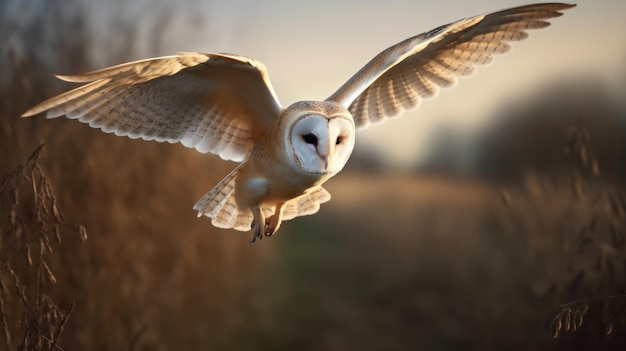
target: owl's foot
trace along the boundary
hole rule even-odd
[[[265,230],[265,234],[266,236],[270,236],[277,232],[281,224],[282,220],[282,207],[284,203],[281,203],[276,205],[275,211],[274,215],[268,217],[265,221],[266,226]]]
[[[280,226],[280,221],[276,215],[271,215],[273,216],[268,217],[265,222],[266,225],[265,230],[265,236],[270,236],[277,232],[277,231]]]
[[[264,236],[270,236],[277,232],[280,226],[282,221],[283,203],[276,204],[276,206],[274,215],[265,218],[260,208],[253,208],[252,210],[254,217],[252,224],[252,237],[250,241],[252,244],[258,239],[260,239]]]
[[[273,215],[265,219],[263,229],[260,225],[256,225],[257,221],[253,220],[252,224],[252,228],[253,235],[249,243],[254,243],[258,239],[263,239],[263,234],[266,236],[271,236],[277,231],[280,226],[280,222],[277,220],[277,216]]]

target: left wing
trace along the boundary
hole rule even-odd
[[[45,112],[48,119],[64,115],[116,135],[182,144],[204,153],[209,152],[228,160],[243,161],[248,155],[256,141],[277,121],[282,108],[271,85],[264,65],[259,61],[239,55],[192,52],[131,62],[84,74],[58,77],[66,81],[86,84],[43,102],[25,112],[22,118]]]
[[[331,96],[326,100],[336,102],[348,109],[353,114],[356,128],[363,128],[372,123],[377,123],[398,115],[405,110],[418,107],[422,99],[435,96],[441,87],[448,87],[455,84],[458,76],[465,76],[474,72],[476,64],[485,64],[491,62],[494,54],[510,51],[509,41],[517,41],[527,38],[526,30],[546,27],[550,25],[545,19],[561,16],[561,11],[576,6],[562,3],[546,3],[519,7],[469,18],[445,25],[405,40],[383,51],[367,64]]]

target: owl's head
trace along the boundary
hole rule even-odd
[[[321,174],[333,174],[342,170],[354,148],[354,140],[355,128],[352,116],[348,110],[338,104],[330,102],[319,102],[301,101],[293,104],[283,111],[283,121],[286,127],[285,143],[294,162],[303,170],[308,173]]]

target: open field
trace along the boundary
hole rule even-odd
[[[80,219],[90,236],[82,245],[72,227],[66,224],[61,244],[48,257],[57,284],[46,284],[45,292],[63,311],[74,301],[75,307],[58,342],[65,349],[121,349],[133,344],[135,349],[340,349],[420,348],[431,349],[469,348],[484,349],[589,349],[591,345],[624,346],[624,326],[619,320],[624,300],[600,300],[589,303],[581,328],[572,334],[561,329],[558,339],[551,338],[551,320],[561,312],[559,305],[581,299],[591,299],[624,293],[623,206],[624,191],[609,184],[585,183],[583,198],[570,187],[529,175],[522,184],[501,186],[466,180],[400,175],[359,175],[348,172],[328,183],[334,199],[316,215],[288,222],[277,236],[252,245],[247,243],[248,234],[213,229],[206,220],[196,219],[188,206],[193,194],[170,185],[184,182],[170,166],[150,173],[159,181],[139,182],[132,187],[120,186],[121,177],[133,178],[130,166],[111,183],[100,180],[97,186],[55,186],[68,223]],[[605,309],[617,302],[611,335],[606,336]],[[16,254],[9,261],[30,276],[21,255]],[[7,303],[19,304],[19,299],[7,292]],[[98,192],[101,186],[112,191]]]
[[[581,232],[599,212],[599,227],[605,225],[603,204],[577,200],[571,189],[555,187],[530,196],[528,187],[547,186],[538,179],[529,179],[527,186],[513,187],[508,191],[511,201],[508,206],[502,200],[500,188],[473,182],[402,176],[392,176],[383,178],[346,175],[334,181],[329,189],[335,198],[321,214],[322,222],[294,223],[295,233],[281,238],[281,249],[294,251],[284,265],[293,295],[279,300],[293,303],[285,318],[302,318],[289,335],[301,335],[296,332],[303,329],[315,332],[291,340],[298,347],[322,342],[323,348],[403,349],[413,347],[427,349],[590,349],[594,345],[624,345],[623,326],[616,335],[605,338],[599,316],[603,303],[590,304],[589,321],[571,335],[562,331],[558,339],[550,339],[550,323],[559,310],[553,308],[563,303],[591,296],[611,295],[624,288],[623,251],[602,252],[601,242],[613,247],[603,229],[595,228],[592,243],[582,244]],[[614,265],[610,274],[603,265]],[[299,307],[303,302],[308,306],[303,313]]]

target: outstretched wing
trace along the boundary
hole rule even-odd
[[[507,41],[520,41],[528,36],[525,30],[549,26],[545,19],[561,16],[561,11],[576,6],[562,3],[547,3],[519,7],[465,19],[445,25],[405,40],[383,51],[368,63],[327,100],[336,102],[347,108],[353,114],[356,128],[362,128],[398,115],[405,110],[415,108],[420,104],[422,99],[435,96],[440,88],[455,85],[458,76],[465,76],[474,72],[476,64],[485,64],[493,61],[493,54],[507,52],[511,48]]]
[[[57,76],[63,80],[87,84],[43,102],[25,112],[22,118],[45,112],[48,119],[64,115],[116,135],[182,144],[204,153],[211,152],[227,160],[242,161],[247,157],[254,144],[278,118],[282,108],[270,83],[266,69],[261,62],[238,55],[205,53],[180,53],[173,56],[155,58],[127,63],[80,75]]]

